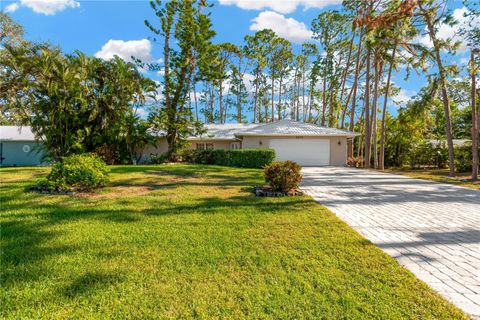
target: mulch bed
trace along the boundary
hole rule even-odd
[[[73,195],[76,193],[73,191],[69,190],[65,191],[57,190],[52,190],[48,189],[48,187],[39,185],[41,186],[33,186],[28,189],[28,192],[40,193],[42,194],[61,195]]]
[[[265,197],[274,197],[295,196],[301,196],[305,194],[301,191],[297,189],[289,190],[291,191],[285,192],[274,191],[268,186],[255,186],[253,190],[253,191],[256,196]]]

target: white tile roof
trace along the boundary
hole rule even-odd
[[[344,130],[333,128],[324,127],[314,124],[294,121],[292,120],[285,119],[279,121],[261,125],[237,133],[236,136],[342,136],[353,137],[359,135],[356,133]]]
[[[35,136],[33,132],[32,131],[30,126],[0,126],[0,141],[36,141]]]

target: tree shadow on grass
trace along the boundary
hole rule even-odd
[[[198,214],[210,215],[214,214],[231,215],[243,214],[247,211],[251,214],[274,213],[279,210],[293,213],[303,210],[303,206],[314,202],[309,197],[298,197],[287,199],[257,198],[250,191],[233,196],[219,196],[197,197],[181,203],[168,201],[165,196],[153,194],[140,196],[148,197],[148,205],[138,206],[138,196],[134,197],[122,196],[100,201],[90,198],[83,198],[61,195],[25,194],[22,188],[13,187],[13,182],[1,195],[0,199],[2,208],[6,213],[2,221],[2,243],[1,262],[3,271],[0,282],[4,288],[27,282],[34,282],[42,278],[53,276],[53,272],[43,260],[50,260],[54,256],[74,254],[83,248],[75,245],[49,245],[60,243],[54,239],[64,232],[74,232],[73,230],[55,227],[61,224],[73,223],[77,220],[126,224],[132,224],[140,222],[147,217],[158,216]],[[171,188],[174,193],[178,187],[195,186],[211,186],[233,188],[252,186],[259,178],[259,170],[243,171],[239,178],[226,174],[231,168],[214,167],[205,169],[208,173],[203,177],[204,170],[189,179],[187,175],[194,174],[198,167],[175,167],[171,175],[182,179],[177,182],[170,182],[165,185],[155,172],[142,175],[141,181],[135,178],[117,179],[113,184],[141,185],[152,184],[152,192],[158,184],[165,188]],[[65,295],[73,296],[90,292],[111,285],[122,280],[116,274],[100,273],[87,273],[63,290]],[[135,167],[131,169],[144,173],[146,168]],[[125,169],[113,168],[119,173]],[[186,224],[192,223],[185,220]]]
[[[62,290],[63,295],[72,298],[79,296],[83,296],[88,295],[97,291],[102,291],[123,281],[123,275],[119,273],[113,273],[101,272],[98,271],[94,272],[88,272],[81,276],[77,278],[69,285]]]
[[[37,281],[42,275],[50,273],[48,269],[42,266],[41,261],[49,257],[73,252],[76,247],[68,245],[53,245],[45,246],[44,243],[58,236],[59,232],[55,231],[46,231],[41,229],[49,224],[48,222],[36,222],[28,223],[21,220],[11,220],[13,221],[2,222],[1,227],[2,231],[1,260],[2,269],[0,281],[2,288],[14,286],[19,282],[24,282]]]
[[[228,198],[212,197],[199,198],[186,204],[164,203],[162,198],[153,201],[147,208],[136,209],[127,201],[128,209],[121,206],[97,206],[91,207],[36,203],[23,212],[14,214],[6,221],[2,223],[2,278],[0,282],[4,288],[14,286],[20,283],[33,282],[45,277],[52,277],[52,271],[41,261],[65,254],[73,254],[82,247],[62,245],[46,246],[45,243],[55,243],[55,238],[61,235],[61,231],[51,231],[56,225],[73,222],[77,220],[123,223],[134,223],[141,222],[145,217],[152,216],[185,215],[193,214],[212,215],[216,214],[229,215],[243,214],[247,211],[251,214],[257,214],[274,213],[280,210],[292,213],[303,210],[302,206],[314,202],[309,197],[299,197],[287,199],[270,199],[255,197],[252,193]],[[71,295],[87,290],[82,285],[100,277],[106,285],[119,280],[110,276],[89,274],[64,291]],[[190,221],[185,221],[185,225],[190,225]],[[120,203],[127,200],[117,199]],[[69,198],[65,197],[66,202],[69,203]]]

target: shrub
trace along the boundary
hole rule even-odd
[[[194,150],[190,155],[186,161],[201,164],[212,164],[226,166],[248,168],[262,168],[271,163],[275,158],[275,151],[271,149],[243,149],[233,150],[219,149],[217,150]]]
[[[115,149],[115,148],[106,144],[97,147],[93,152],[93,154],[97,156],[103,160],[106,164],[112,165],[118,162],[119,157],[118,153]]]
[[[423,140],[417,143],[412,144],[412,148],[408,151],[406,158],[408,163],[412,169],[419,168],[431,167],[444,168],[448,163],[448,150],[444,142],[434,144],[427,140]]]
[[[203,164],[215,164],[214,157],[214,150],[195,150],[193,153],[193,161],[194,163]]]
[[[466,172],[470,172],[472,169],[472,146],[471,142],[468,142],[464,144],[465,145],[455,147],[454,156],[455,154],[455,163],[454,161],[456,171],[460,173]],[[479,151],[479,157],[480,155],[480,149]]]
[[[355,167],[358,168],[363,166],[363,157],[357,156],[359,157],[352,156],[354,157],[348,157],[347,162],[347,166],[351,167]]]
[[[279,162],[274,162],[266,167],[265,166],[264,172],[265,180],[270,186],[274,191],[287,192],[298,187],[302,177],[300,173],[301,167],[296,163],[292,161],[277,161]]]
[[[168,157],[167,153],[162,153],[164,154],[152,154],[150,157],[150,163],[153,164],[162,164],[168,162]]]
[[[65,157],[60,161],[54,164],[50,173],[46,179],[46,186],[51,190],[62,191],[71,190],[88,191],[105,185],[108,181],[108,170],[105,162],[95,155],[87,154],[82,155],[74,155]]]
[[[262,168],[272,163],[275,158],[275,151],[272,149],[239,149],[237,150],[214,150],[213,154],[213,158],[214,164],[226,166],[236,167],[251,168]]]

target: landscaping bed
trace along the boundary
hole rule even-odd
[[[265,197],[273,197],[294,196],[301,196],[305,194],[302,191],[298,189],[294,189],[286,192],[280,191],[274,191],[271,187],[267,186],[255,186],[253,190],[253,191],[256,196]]]

